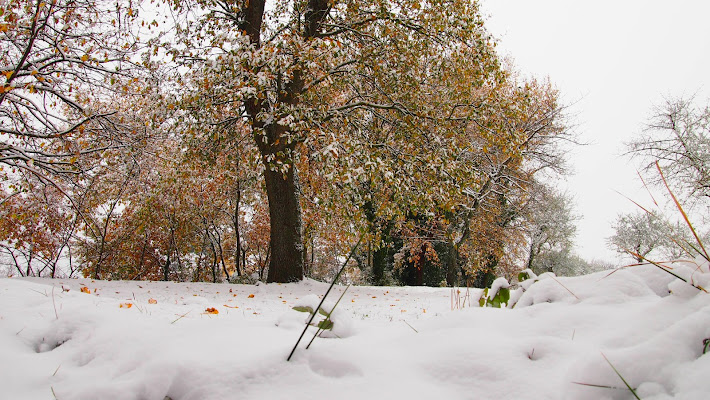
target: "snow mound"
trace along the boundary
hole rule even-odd
[[[190,400],[271,399],[310,400],[334,395],[341,399],[391,399],[393,388],[397,388],[396,397],[413,400],[437,398],[556,400],[629,399],[633,398],[604,356],[644,400],[684,399],[704,400],[710,392],[710,356],[704,343],[710,336],[710,295],[658,269],[641,267],[571,278],[543,274],[523,294],[514,309],[452,307],[450,288],[377,287],[350,287],[333,313],[335,340],[316,338],[308,351],[305,346],[317,329],[311,327],[290,362],[286,361],[309,315],[292,309],[300,304],[315,307],[329,285],[313,281],[290,284],[263,284],[258,286],[229,284],[94,281],[86,280],[0,279],[0,392],[5,399],[155,399]],[[698,284],[708,271],[691,265],[674,266],[674,271]],[[336,287],[324,306],[329,311],[345,288]],[[668,292],[680,282],[687,287]],[[90,293],[78,291],[83,286],[91,288]]]
[[[652,289],[642,275],[624,270],[617,270],[612,273],[605,271],[575,278],[559,277],[548,274],[540,275],[539,280],[529,287],[522,295],[516,304],[516,307],[524,307],[542,303],[562,302],[566,303],[587,302],[603,304],[620,304],[634,298],[650,296],[657,296],[656,292]]]

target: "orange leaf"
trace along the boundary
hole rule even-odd
[[[121,303],[119,306],[119,308],[131,308],[133,304],[131,303]]]
[[[84,54],[81,58],[81,61],[85,62],[88,61],[89,57],[86,53],[85,56]]]
[[[210,307],[205,310],[205,313],[210,314],[219,314],[219,311],[217,309]]]
[[[254,298],[255,297],[254,294],[251,294],[247,297],[250,298]]]
[[[225,304],[224,306],[223,304],[224,307],[237,309],[238,308],[240,307],[236,306],[230,306]]]
[[[81,287],[80,291],[84,293],[90,294],[91,292],[91,290],[87,287]]]
[[[149,304],[157,304],[157,300],[152,298],[151,297],[148,301]]]

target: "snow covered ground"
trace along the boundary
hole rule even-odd
[[[710,296],[651,266],[637,268],[573,278],[543,279],[530,286],[513,309],[452,307],[452,289],[399,287],[350,287],[333,314],[335,338],[316,338],[309,350],[304,349],[315,329],[309,332],[290,362],[285,361],[303,328],[307,313],[293,311],[292,306],[311,304],[327,290],[326,284],[306,280],[296,284],[244,285],[123,281],[0,279],[0,399],[143,399],[147,400],[250,399],[630,399],[635,398],[603,356],[608,359],[642,399],[710,399],[710,355],[703,355],[704,339],[710,337]],[[327,299],[333,304],[345,288],[338,285]]]

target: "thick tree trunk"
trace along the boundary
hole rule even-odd
[[[300,197],[300,190],[297,172],[293,166],[284,174],[278,171],[271,171],[267,165],[265,176],[267,194],[269,203],[270,223],[270,242],[271,252],[267,282],[291,282],[303,280],[303,267],[304,253],[301,209],[299,201]]]
[[[270,222],[270,255],[267,282],[290,282],[302,280],[305,257],[300,202],[300,190],[294,160],[288,157],[294,157],[297,142],[289,138],[288,128],[272,121],[265,121],[259,116],[266,112],[273,112],[279,108],[264,100],[267,96],[257,96],[245,101],[245,108],[254,130],[254,136],[265,166],[265,179],[269,204]],[[242,18],[238,27],[249,36],[251,44],[256,48],[261,46],[261,33],[266,0],[249,0],[241,10]],[[301,68],[293,68],[288,79],[278,73],[278,88],[277,103],[294,106],[298,104],[304,89]],[[308,0],[308,7],[305,16],[305,31],[301,32],[304,39],[315,38],[319,36],[324,21],[330,9],[328,0]],[[289,165],[288,170],[285,174],[278,170],[282,164]],[[274,119],[278,120],[287,115],[276,115]],[[296,54],[294,62],[300,63]]]

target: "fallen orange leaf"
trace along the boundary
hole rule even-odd
[[[230,306],[225,304],[224,306],[223,304],[224,307],[237,309],[238,308],[240,307],[236,306]]]
[[[131,303],[121,303],[119,306],[119,308],[131,308],[133,304]]]
[[[148,301],[149,304],[157,304],[157,300],[152,298],[151,297]]]
[[[205,313],[212,314],[219,314],[219,311],[217,309],[210,307],[205,310]]]
[[[80,291],[84,293],[90,294],[91,292],[91,290],[87,287],[81,287]]]
[[[254,294],[251,294],[247,297],[250,298],[254,298],[255,297]]]

